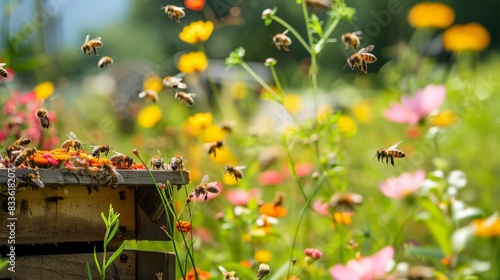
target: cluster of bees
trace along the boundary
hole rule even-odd
[[[181,81],[184,73],[180,73],[174,76],[166,76],[162,81],[163,85],[168,89],[174,91],[174,98],[185,104],[189,106],[194,106],[194,99],[197,95],[194,93],[188,93],[184,91],[187,87],[187,85]],[[145,98],[150,100],[155,103],[158,102],[159,98],[158,92],[150,89],[147,89],[139,93],[138,98]]]
[[[97,56],[99,55],[97,51],[97,48],[99,48],[103,46],[102,39],[101,37],[97,37],[93,39],[89,40],[90,36],[88,35],[87,35],[85,40],[81,47],[81,49],[84,54],[89,54],[87,55],[92,56],[92,51]],[[107,56],[103,56],[98,62],[98,66],[99,68],[103,68],[112,64],[113,64],[113,60],[111,57]]]

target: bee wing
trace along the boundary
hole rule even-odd
[[[247,166],[236,166],[233,168],[240,170],[240,171],[247,168],[245,167]]]
[[[284,35],[287,34],[289,31],[287,28],[283,33],[280,34]]]
[[[44,188],[44,184],[41,180],[37,179],[32,179],[32,182],[35,183],[38,187],[43,188]]]
[[[203,145],[204,149],[209,150],[211,147],[212,146],[216,144],[216,142],[209,142],[211,143],[206,143]]]
[[[97,37],[91,40],[100,41],[102,40],[102,37]]]
[[[148,94],[148,92],[147,91],[143,91],[141,92],[140,92],[138,96],[139,98],[143,98],[147,96]]]
[[[208,174],[207,176],[206,174],[202,179],[201,184],[204,184],[208,182],[209,178]]]
[[[187,84],[180,82],[180,80],[183,80],[179,78],[179,82],[177,86],[178,88],[183,89],[187,89]]]
[[[6,63],[0,63],[0,67],[2,67],[6,65]]]
[[[400,141],[393,145],[388,148],[387,150],[392,150],[398,147],[399,144],[403,142],[403,140]]]
[[[374,49],[374,45],[370,45],[366,47],[359,50],[358,53],[359,54],[369,52],[373,50]]]
[[[356,32],[353,32],[351,33],[358,36],[362,34],[362,31],[354,31]]]
[[[220,266],[218,267],[221,272],[225,274],[227,273],[226,269],[224,267]]]
[[[87,43],[89,41],[90,35],[87,35],[84,43]]]
[[[73,132],[69,132],[71,133],[67,134],[68,137],[72,139],[78,140],[78,139],[74,133]]]
[[[186,94],[192,98],[195,98],[196,96],[196,94],[194,93],[188,93]]]

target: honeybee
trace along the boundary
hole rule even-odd
[[[157,92],[153,90],[149,89],[147,89],[139,93],[138,97],[141,98],[146,98],[150,100],[155,103],[159,101],[159,96]]]
[[[231,133],[233,129],[236,125],[236,121],[232,120],[228,121],[224,121],[219,124],[219,127],[224,131],[227,133]]]
[[[170,162],[169,164],[172,170],[176,171],[178,168],[180,171],[184,170],[184,167],[185,159],[180,156],[181,155],[177,155],[173,157],[172,157]]]
[[[356,193],[350,192],[346,192],[342,193],[336,193],[331,197],[330,202],[330,206],[336,209],[337,210],[342,210],[349,211],[354,209],[354,207],[361,204],[363,200],[362,196]]]
[[[84,43],[82,44],[81,49],[84,53],[84,54],[88,54],[90,56],[92,55],[91,52],[92,49],[94,53],[96,55],[98,55],[97,48],[99,48],[103,46],[103,44],[101,41],[102,38],[101,37],[97,37],[91,40],[89,40],[89,35],[87,35]]]
[[[353,71],[355,66],[357,66],[362,72],[366,74],[367,72],[367,64],[375,62],[378,59],[372,54],[368,53],[368,52],[373,50],[374,46],[375,45],[370,45],[366,47],[361,49],[356,53],[352,55],[347,59],[347,63]]]
[[[383,163],[385,157],[386,160],[386,164],[388,164],[390,158],[390,160],[392,165],[395,166],[394,163],[394,158],[403,158],[405,157],[405,153],[403,151],[396,149],[399,144],[404,141],[402,141],[402,140],[397,143],[393,145],[388,148],[383,148],[378,150],[373,158],[373,160],[376,156],[379,162],[381,158]]]
[[[210,155],[213,154],[214,159],[216,156],[216,150],[218,149],[222,149],[223,145],[224,147],[224,143],[222,140],[218,140],[220,141],[208,143],[204,144],[204,148],[208,150],[208,154]]]
[[[166,169],[164,161],[162,157],[161,156],[160,151],[156,151],[158,152],[158,155],[153,156],[150,161],[151,167],[154,170]]]
[[[29,181],[28,182],[32,187],[34,189],[44,188],[44,184],[40,177],[39,172],[35,169],[33,169],[31,173],[25,175],[25,181]]]
[[[286,35],[289,31],[288,29],[281,33],[277,34],[273,37],[273,41],[278,50],[282,50],[281,49],[282,46],[284,51],[289,51],[288,46],[292,44],[292,43],[291,39],[287,36]]]
[[[360,35],[363,33],[360,31],[356,31],[351,33],[346,33],[341,36],[341,39],[345,46],[345,50],[346,50],[350,47],[348,46],[352,46],[354,52],[355,51],[356,51],[360,44],[360,39],[361,39]]]
[[[102,169],[105,173],[106,174],[110,176],[110,179],[105,182],[104,184],[106,185],[110,185],[112,189],[113,189],[117,187],[119,183],[123,182],[124,180],[121,174],[117,172],[113,165],[109,163],[105,163],[102,167]]]
[[[25,148],[31,141],[30,139],[23,137],[21,137],[14,142],[14,143],[9,146],[5,148],[5,153],[9,159],[11,158],[14,152],[19,151]]]
[[[48,116],[48,111],[44,108],[40,108],[36,111],[36,115],[39,120],[42,127],[48,129],[50,125],[50,120]]]
[[[99,61],[98,63],[98,67],[100,68],[104,68],[105,66],[109,66],[113,64],[113,59],[111,57],[107,56],[103,56]]]
[[[224,267],[220,266],[219,265],[219,269],[223,274],[223,279],[226,280],[236,280],[240,278],[235,277],[236,272],[234,271],[232,271],[228,272]]]
[[[8,73],[6,69],[5,69],[2,67],[6,65],[6,63],[0,63],[0,76],[1,76],[5,78],[9,77],[8,76]]]
[[[131,167],[133,163],[133,159],[130,156],[116,152],[115,151],[116,154],[110,158],[110,160],[117,169],[127,169]]]
[[[79,151],[83,149],[82,147],[82,143],[77,139],[76,135],[72,132],[71,132],[67,135],[69,139],[63,142],[62,144],[62,148],[67,150],[67,152],[72,148],[76,150],[77,151]]]
[[[217,185],[217,182],[208,182],[209,180],[209,176],[205,175],[202,179],[201,183],[199,184],[189,196],[187,200],[188,204],[194,197],[198,198],[200,197],[204,197],[205,202],[207,201],[208,197],[208,193],[217,193],[220,191],[219,190],[216,185]]]
[[[239,179],[242,179],[243,176],[242,169],[244,169],[247,167],[245,166],[237,166],[227,165],[225,171],[226,172],[230,175],[233,176],[236,181]]]
[[[174,76],[166,76],[162,81],[165,86],[166,87],[170,89],[186,89],[187,87],[187,85],[186,84],[181,82],[182,80],[182,76],[184,76],[184,73],[180,73]]]
[[[169,5],[165,6],[161,6],[161,9],[164,9],[166,14],[168,15],[169,19],[171,19],[174,17],[175,17],[177,22],[180,23],[180,19],[184,17],[185,17],[184,7],[179,7],[172,5]]]
[[[100,145],[98,146],[91,146],[94,148],[92,152],[92,156],[98,158],[100,158],[100,153],[104,153],[107,158],[110,148],[108,145]]]
[[[315,7],[320,8],[326,10],[330,10],[332,9],[332,5],[330,1],[328,0],[306,0],[306,5]]]
[[[27,160],[29,160],[29,157],[33,155],[37,152],[36,148],[32,147],[25,147],[27,148],[23,149],[21,153],[16,158],[14,162],[14,164],[17,168],[19,166]]]
[[[179,100],[183,102],[187,105],[189,106],[193,106],[194,104],[194,99],[196,96],[196,94],[192,93],[188,93],[181,91],[177,91],[179,92],[176,92],[174,97]]]

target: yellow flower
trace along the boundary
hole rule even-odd
[[[212,117],[211,113],[198,113],[193,116],[189,117],[183,125],[186,133],[190,136],[196,137],[196,136],[200,135],[203,130],[212,125]],[[219,140],[221,139],[216,139]]]
[[[197,72],[201,72],[205,70],[208,66],[208,61],[204,53],[202,52],[197,51],[193,51],[182,55],[179,59],[177,66],[180,71],[188,74],[190,73]]]
[[[258,250],[260,251],[256,251],[254,255],[254,258],[257,263],[268,263],[271,261],[272,257],[272,255],[270,251],[266,250]]]
[[[222,148],[217,149],[216,155],[214,158],[214,153],[210,154],[210,158],[211,158],[213,162],[223,164],[229,164],[233,161],[233,157],[231,153],[227,147],[226,146],[220,147]]]
[[[337,123],[337,125],[341,132],[342,132],[348,136],[351,136],[355,134],[357,130],[356,124],[352,118],[348,116],[344,115],[341,115],[338,120]]]
[[[48,82],[43,82],[37,85],[34,89],[35,95],[37,100],[44,100],[51,96],[54,90],[54,86],[52,82],[46,81]]]
[[[458,52],[463,51],[481,51],[485,49],[489,46],[491,38],[489,32],[481,24],[472,22],[464,25],[455,25],[446,30],[443,35],[443,44],[444,48],[450,51]]]
[[[329,118],[332,115],[333,111],[332,107],[328,106],[330,105],[326,105],[318,109],[317,116],[317,121],[320,123],[325,123]]]
[[[477,237],[491,237],[500,236],[500,219],[497,217],[488,217],[490,218],[482,219],[476,219],[472,221],[474,232]]]
[[[237,184],[237,179],[233,176],[231,175],[227,172],[225,172],[222,176],[222,178],[221,179],[225,186],[226,185],[233,185]]]
[[[352,217],[353,213],[347,212],[336,212],[333,214],[333,218],[334,224],[344,225],[348,225],[352,223]]]
[[[450,126],[456,123],[458,117],[456,113],[454,111],[450,110],[445,110],[433,118],[431,122],[433,126],[438,126],[443,127]]]
[[[418,28],[445,28],[449,26],[454,22],[455,16],[453,9],[449,6],[445,4],[437,2],[423,2],[415,5],[411,8],[408,14],[408,20],[411,26]]]
[[[143,90],[152,90],[158,93],[162,90],[162,79],[158,76],[154,75],[156,76],[151,76],[145,79],[143,83]]]
[[[140,126],[146,128],[150,128],[154,126],[161,118],[162,113],[159,107],[155,105],[149,105],[141,110],[138,115],[137,117],[137,121]]]
[[[283,102],[284,107],[286,108],[289,113],[294,114],[298,113],[300,111],[301,107],[301,101],[302,103],[300,96],[295,94],[288,94],[290,95],[286,95]]]
[[[210,21],[205,22],[201,21],[195,21],[184,27],[178,37],[183,41],[190,44],[194,44],[206,41],[211,35],[214,29],[214,24]]]
[[[226,132],[220,127],[215,125],[210,125],[203,130],[203,141],[206,143],[211,142],[215,142],[220,140],[224,140],[226,136]]]
[[[369,123],[372,121],[372,111],[371,107],[369,103],[365,101],[360,101],[362,102],[357,102],[353,107],[353,113],[356,118],[359,122],[364,124]]]
[[[246,83],[242,81],[237,81],[231,85],[230,90],[231,95],[234,99],[241,100],[245,98],[248,94],[249,89]]]

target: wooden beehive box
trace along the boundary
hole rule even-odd
[[[3,223],[0,227],[0,235],[2,254],[4,258],[11,250],[10,246],[15,246],[15,273],[4,269],[0,273],[0,279],[87,279],[86,263],[90,263],[94,279],[100,279],[93,260],[94,245],[98,252],[102,252],[105,227],[101,217],[103,211],[107,217],[110,203],[116,212],[120,213],[120,227],[115,240],[107,247],[110,255],[125,240],[167,240],[166,234],[160,230],[161,226],[167,225],[166,215],[157,190],[147,170],[118,170],[124,181],[114,188],[98,186],[98,191],[93,190],[90,194],[87,188],[95,184],[89,176],[75,174],[65,169],[37,169],[45,187],[35,191],[30,187],[15,194],[15,205],[13,213],[9,212],[8,195],[6,191],[9,177],[22,178],[33,170],[23,169],[0,169],[0,187],[3,192],[0,198],[2,204],[0,216]],[[124,251],[107,271],[107,279],[158,279],[155,273],[163,273],[163,279],[175,280],[175,254],[167,252],[163,253],[134,251]],[[169,181],[172,187],[189,183],[189,172],[159,171],[151,171],[158,183],[165,183]],[[8,244],[12,231],[6,226],[13,222],[15,226],[14,235],[15,244]]]

